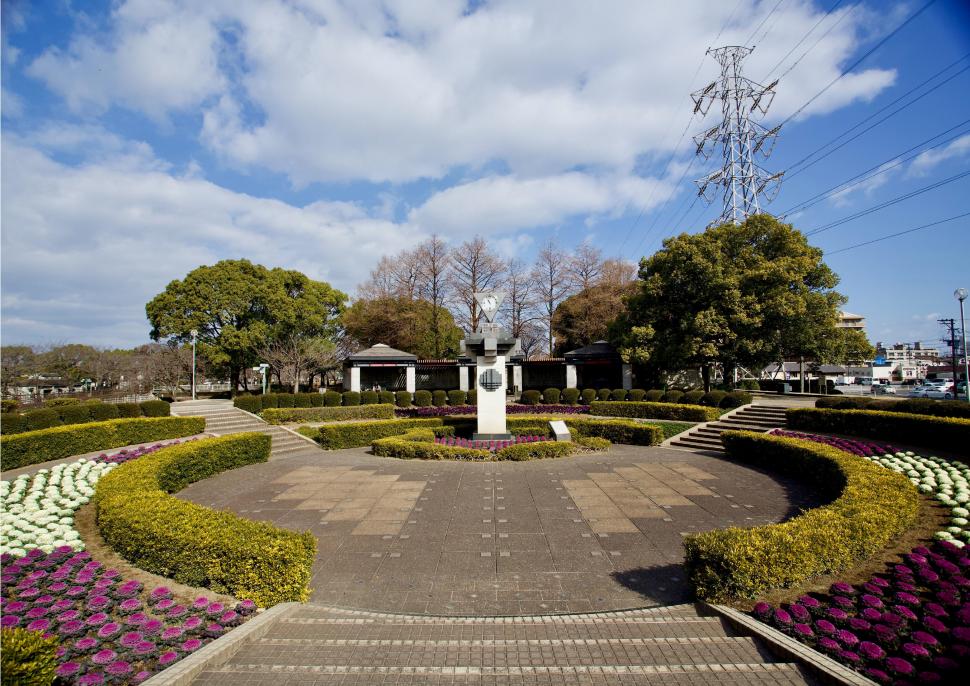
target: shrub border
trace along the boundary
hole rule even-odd
[[[704,422],[717,420],[721,414],[717,408],[679,403],[635,401],[597,401],[590,402],[590,415],[650,419],[665,419],[685,421]]]
[[[354,406],[295,408],[269,408],[262,411],[261,417],[270,424],[299,423],[322,421],[336,421],[356,419],[395,419],[394,404],[367,404]]]

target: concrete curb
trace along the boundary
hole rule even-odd
[[[822,683],[834,686],[879,686],[876,682],[790,637],[741,612],[726,606],[701,602],[700,604],[725,620],[737,631],[754,636],[767,644],[771,651],[787,659],[800,664],[813,673]]]
[[[279,604],[259,614],[241,626],[232,630],[224,636],[217,639],[191,655],[143,682],[143,686],[189,686],[205,669],[222,665],[234,656],[244,644],[258,639],[265,635],[276,622],[294,611],[301,603],[288,602]]]

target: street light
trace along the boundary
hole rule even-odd
[[[968,358],[964,312],[964,302],[968,296],[968,290],[965,288],[959,288],[954,291],[954,297],[958,299],[960,303],[961,335],[963,351],[964,365],[965,394],[968,402],[970,402],[970,361]],[[954,378],[954,391],[955,393],[957,380]]]
[[[192,338],[192,385],[191,389],[192,393],[192,400],[196,400],[196,345],[198,333],[197,329],[193,329],[189,332]]]

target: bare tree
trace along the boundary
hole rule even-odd
[[[160,388],[176,395],[183,381],[189,379],[191,375],[191,349],[187,347],[181,347],[173,343],[152,343],[136,349],[135,353],[138,359],[139,375],[153,388]]]
[[[569,277],[574,288],[578,290],[586,290],[597,282],[603,271],[604,262],[601,251],[585,240],[575,251],[568,264]]]
[[[455,301],[458,305],[456,318],[459,325],[469,332],[477,331],[479,320],[479,308],[473,293],[484,291],[498,286],[504,274],[505,264],[496,256],[490,252],[486,243],[479,235],[451,251],[451,270],[448,276],[448,281]]]
[[[371,272],[368,280],[358,286],[359,297],[372,300],[398,297],[405,297],[412,300],[418,297],[418,285],[421,279],[418,264],[417,251],[410,251],[406,250],[392,257],[384,256]]]
[[[554,349],[554,336],[552,326],[552,318],[558,305],[570,292],[570,260],[567,254],[560,249],[551,237],[538,254],[531,273],[537,289],[537,298],[548,338],[548,353],[552,357]]]
[[[624,286],[635,281],[637,277],[637,266],[633,263],[618,259],[607,259],[602,264],[601,272],[596,285],[600,285],[605,284],[617,286]]]
[[[444,345],[439,318],[439,311],[444,307],[449,295],[448,277],[451,266],[451,256],[446,244],[438,235],[434,234],[417,248],[415,255],[417,261],[418,285],[417,291],[421,297],[432,304],[433,350],[436,359],[444,355]]]
[[[315,375],[320,370],[334,365],[336,361],[336,345],[325,338],[291,335],[271,342],[262,348],[259,355],[269,363],[282,383],[286,380],[293,383],[293,393],[299,393],[300,382],[304,373],[311,372]]]

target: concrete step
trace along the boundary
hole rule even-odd
[[[672,441],[670,445],[674,447],[681,447],[694,449],[711,450],[723,452],[723,446],[720,440],[716,440],[693,436],[686,436]]]

